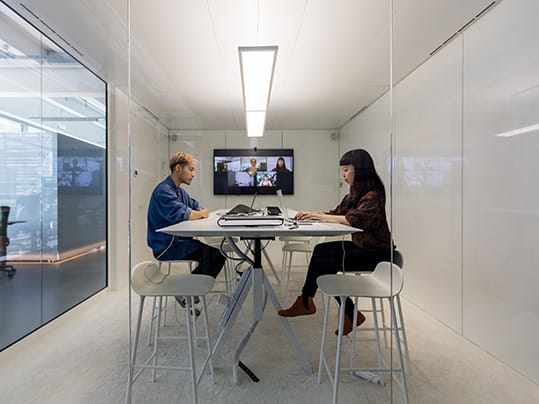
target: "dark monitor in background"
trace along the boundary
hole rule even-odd
[[[275,194],[277,189],[282,189],[284,194],[294,194],[294,162],[293,149],[255,149],[214,149],[214,195],[231,195],[254,194]]]

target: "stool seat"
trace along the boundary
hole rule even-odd
[[[159,296],[197,296],[204,295],[210,292],[213,287],[215,281],[212,277],[207,275],[185,274],[171,275],[162,273],[159,269],[159,265],[149,265],[143,270],[133,273],[132,284],[134,290],[137,294],[150,297]]]
[[[172,264],[187,264],[189,268],[189,273],[193,273],[193,267],[198,266],[198,261],[192,260],[175,259],[173,260],[157,260],[158,270],[148,268],[144,271],[147,271],[146,277],[149,277],[153,284],[156,285],[160,284],[166,277],[171,274],[172,268]],[[177,295],[148,294],[147,297],[154,297],[153,302],[151,318],[149,324],[148,341],[148,345],[150,345],[153,326],[157,316],[157,307],[161,305],[164,315],[162,316],[164,325],[166,324],[167,310],[167,297]],[[167,272],[162,272],[161,269],[164,264],[168,265]],[[160,304],[158,300],[162,301],[164,296],[164,304]],[[134,276],[141,276],[139,274]],[[176,296],[183,296],[179,294]],[[174,275],[175,278],[178,275]]]
[[[326,294],[331,296],[383,297],[389,297],[397,295],[402,289],[402,280],[395,270],[392,276],[382,268],[391,268],[391,263],[383,263],[377,267],[376,273],[368,274],[363,274],[359,276],[353,274],[335,275],[322,275],[317,280],[319,288]],[[392,283],[390,280],[391,276],[393,279]]]

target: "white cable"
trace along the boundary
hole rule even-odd
[[[346,250],[344,246],[344,236],[341,241],[341,244],[343,252],[342,260],[341,264],[342,272],[345,273],[346,273],[345,266],[345,260]]]
[[[156,258],[156,260],[159,260],[162,255],[166,252],[168,251],[168,250],[171,246],[174,240],[175,236],[173,234],[171,241],[165,250],[162,251]]]

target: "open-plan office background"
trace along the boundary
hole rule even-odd
[[[0,149],[0,204],[2,208],[0,275],[0,350],[5,348],[100,290],[107,286],[106,243],[106,84],[71,56],[0,2]]]

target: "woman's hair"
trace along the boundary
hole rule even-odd
[[[381,192],[384,198],[386,196],[384,184],[377,173],[375,168],[373,159],[367,151],[362,149],[356,149],[347,152],[340,158],[340,166],[353,165],[354,169],[354,181],[350,189],[350,196],[352,201],[356,202],[368,192],[375,190]]]
[[[280,168],[285,169],[286,167],[286,163],[284,158],[283,157],[279,157],[276,162],[276,168]],[[279,161],[282,161],[282,167],[279,167]]]
[[[179,164],[182,168],[186,166],[192,162],[196,162],[197,160],[191,154],[179,152],[172,156],[170,160],[169,165],[171,172],[173,172],[175,166]]]

